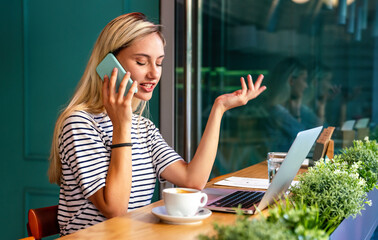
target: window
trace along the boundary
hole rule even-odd
[[[175,70],[175,142],[176,148],[182,155],[186,146],[190,145],[190,155],[193,155],[202,133],[215,98],[221,94],[231,92],[240,88],[240,77],[250,73],[255,81],[260,73],[265,76],[264,83],[268,88],[259,98],[253,100],[245,106],[226,112],[222,121],[220,143],[213,171],[214,175],[225,174],[265,160],[268,151],[287,151],[298,131],[321,125],[336,127],[333,135],[336,151],[351,144],[353,139],[361,139],[365,137],[376,138],[378,130],[375,126],[377,121],[378,87],[377,63],[378,49],[378,10],[376,1],[361,0],[349,1],[315,0],[304,1],[278,0],[213,0],[199,1],[176,1]],[[189,122],[191,130],[189,138],[184,134]],[[190,94],[190,104],[184,104]],[[191,24],[185,24],[185,19],[189,20]],[[186,45],[187,37],[191,40]]]

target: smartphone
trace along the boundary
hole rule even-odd
[[[101,79],[104,80],[104,76],[107,75],[110,79],[113,69],[116,67],[118,70],[117,78],[116,82],[116,86],[117,92],[119,87],[119,86],[122,81],[124,76],[126,73],[125,69],[122,66],[117,59],[112,53],[108,53],[106,56],[99,64],[96,68],[96,70]],[[133,82],[130,77],[128,81],[125,92],[125,96],[129,90],[130,89]],[[135,92],[135,93],[138,91],[136,87]]]

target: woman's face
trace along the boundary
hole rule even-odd
[[[302,71],[297,77],[293,77],[291,81],[291,95],[296,97],[300,97],[302,96],[304,91],[308,86],[307,82],[307,78],[308,76],[307,71]]]
[[[138,92],[134,96],[139,99],[146,101],[150,100],[152,96],[154,88],[156,87],[160,79],[162,71],[162,64],[164,57],[164,45],[162,40],[157,33],[152,33],[134,42],[128,47],[121,50],[116,56],[119,61],[126,71],[131,72],[131,80],[138,82]]]

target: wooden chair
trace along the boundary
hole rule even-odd
[[[46,207],[34,209],[30,209],[28,213],[28,222],[27,224],[28,236],[33,236],[36,240],[52,235],[59,234],[60,231],[57,219],[58,204],[53,206]]]

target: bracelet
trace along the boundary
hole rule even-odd
[[[116,144],[110,145],[111,150],[112,149],[114,148],[125,147],[131,147],[134,145],[131,143],[119,143],[121,144]]]

